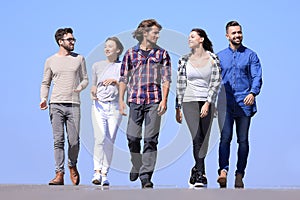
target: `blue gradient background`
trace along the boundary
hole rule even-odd
[[[48,111],[39,111],[39,93],[45,59],[57,51],[58,47],[54,39],[54,32],[61,27],[73,27],[74,35],[78,40],[75,47],[75,51],[87,57],[100,44],[109,36],[135,29],[140,21],[147,18],[154,18],[166,29],[171,30],[187,36],[192,28],[197,27],[204,28],[213,43],[215,52],[227,47],[228,43],[225,37],[225,24],[231,20],[238,20],[243,27],[244,37],[243,44],[256,51],[261,61],[263,69],[263,86],[261,94],[257,97],[258,105],[258,112],[252,121],[250,136],[250,154],[246,174],[245,183],[247,188],[264,188],[299,187],[300,173],[299,145],[300,135],[298,114],[300,110],[298,104],[300,84],[299,74],[300,70],[298,61],[300,40],[299,12],[300,8],[299,1],[295,0],[277,1],[268,0],[264,1],[255,0],[242,2],[238,1],[204,1],[188,0],[180,2],[154,0],[144,5],[139,1],[60,1],[56,0],[44,2],[35,0],[22,1],[13,0],[1,2],[0,10],[1,31],[0,33],[2,78],[0,80],[1,91],[0,106],[0,156],[1,160],[0,169],[0,184],[47,184],[54,174],[53,143],[51,126],[49,120]],[[175,162],[155,172],[153,179],[154,183],[162,187],[186,187],[193,161],[191,148],[188,148]],[[93,165],[92,156],[84,144],[82,144],[79,159],[78,167],[81,174],[81,184],[89,184],[93,174]],[[214,145],[208,155],[206,161],[207,174],[210,188],[217,188],[217,145]],[[112,185],[139,187],[139,182],[129,182],[127,173],[117,170],[110,170],[110,180]],[[229,183],[229,187],[233,187],[233,178],[236,159],[236,138],[234,137],[232,147]],[[176,134],[178,127],[170,126],[163,130],[164,138],[169,134],[171,138]],[[169,115],[168,120],[175,120],[173,105],[174,98],[170,98]],[[118,139],[126,148],[126,141],[121,133]],[[172,63],[176,63],[177,56],[172,56]],[[66,177],[66,184],[70,184],[68,177]],[[161,37],[159,42],[168,40]],[[99,55],[100,60],[104,55]]]

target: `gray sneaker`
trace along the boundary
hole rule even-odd
[[[133,166],[131,169],[129,176],[130,181],[136,181],[138,179],[139,175],[139,170],[138,170]]]

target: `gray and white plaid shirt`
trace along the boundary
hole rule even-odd
[[[187,64],[190,54],[182,56],[179,60],[178,65],[177,77],[176,94],[176,108],[181,108],[185,91],[187,86],[186,63]],[[221,80],[221,73],[220,62],[216,54],[207,51],[210,55],[213,60],[212,71],[212,72],[209,84],[207,100],[210,103],[215,103],[215,102],[218,92]]]

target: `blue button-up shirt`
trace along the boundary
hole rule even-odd
[[[257,111],[256,102],[251,106],[246,106],[243,101],[248,94],[253,93],[255,96],[259,94],[261,89],[262,83],[262,70],[260,62],[257,54],[253,51],[242,45],[236,50],[233,50],[229,47],[221,51],[217,54],[220,60],[220,64],[222,73],[222,88],[226,90],[226,95],[220,95],[219,98],[222,102],[224,100],[221,96],[226,97],[227,107],[227,111],[232,112],[237,115],[240,116],[244,114],[247,116],[253,116]]]

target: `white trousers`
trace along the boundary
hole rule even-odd
[[[101,170],[101,174],[107,174],[109,170],[111,164],[113,153],[113,148],[119,126],[121,122],[122,116],[119,114],[118,103],[117,101],[109,102],[103,102],[95,100],[92,107],[92,120],[94,131],[94,154],[93,158],[94,162],[94,170]]]

